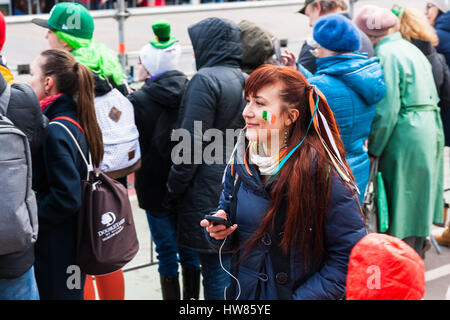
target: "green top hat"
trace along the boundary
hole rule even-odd
[[[94,27],[93,19],[88,10],[81,4],[69,2],[62,2],[55,5],[50,12],[50,16],[48,20],[38,18],[32,19],[32,22],[40,26],[53,30],[60,31],[79,38],[90,39],[93,37]]]
[[[171,46],[172,45],[176,42],[178,42],[178,40],[172,36],[171,35],[171,30],[170,23],[166,20],[157,20],[152,26],[153,31],[155,35],[156,39],[155,41],[150,41],[150,44],[154,47],[160,49],[164,49]]]

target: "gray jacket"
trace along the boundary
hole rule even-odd
[[[11,84],[11,94],[6,116],[18,128],[27,136],[31,148],[32,156],[35,156],[40,147],[45,136],[48,123],[46,117],[42,115],[39,102],[32,88],[26,84],[18,83]],[[34,244],[27,249],[23,251],[0,256],[0,279],[5,278],[15,278],[20,276],[26,272],[34,263]],[[6,90],[7,83],[3,76],[0,76],[0,96]]]

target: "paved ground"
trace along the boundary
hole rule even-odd
[[[138,51],[151,37],[151,31],[150,27],[153,21],[161,18],[165,18],[171,21],[174,36],[180,40],[180,44],[185,48],[181,63],[181,69],[187,73],[193,72],[192,66],[193,60],[192,54],[189,49],[190,43],[187,31],[188,26],[204,18],[213,16],[231,19],[237,23],[244,19],[254,22],[270,31],[276,36],[283,39],[288,39],[288,48],[297,54],[304,39],[311,31],[306,17],[296,13],[298,6],[287,6],[275,8],[227,10],[193,13],[184,13],[131,17],[126,21],[125,37],[128,51]],[[3,52],[7,57],[9,66],[14,70],[18,64],[27,64],[43,50],[47,48],[47,43],[44,38],[45,30],[30,23],[7,25],[7,39]],[[428,281],[425,299],[444,299],[448,287],[450,283],[450,248],[441,248],[442,254],[438,255],[433,248],[428,253],[425,261]],[[126,300],[154,300],[161,299],[157,265],[125,272],[126,286]],[[133,199],[134,213],[140,244],[140,250],[135,259],[128,264],[125,269],[148,263],[151,258],[151,239],[145,214]],[[113,19],[100,19],[96,21],[95,39],[108,45],[112,48],[116,48],[118,43],[117,24]],[[355,6],[356,11],[364,4],[372,3],[390,8],[394,2],[385,0],[377,1],[367,1],[361,0]],[[398,4],[412,6],[423,10],[426,1],[415,0],[411,1],[394,1]],[[433,233],[440,233],[444,229],[433,227]],[[26,82],[29,76],[22,76],[18,78]],[[445,176],[450,177],[448,171]]]
[[[433,247],[427,252],[425,261],[427,285],[425,296],[425,300],[444,300],[450,284],[450,249],[446,247],[440,247],[441,251],[439,256]],[[157,300],[161,299],[161,294],[159,282],[159,275],[157,271],[157,265],[154,265],[136,270],[125,272],[126,289],[125,298],[128,300]],[[140,249],[135,259],[126,266],[126,269],[149,263],[151,258],[150,236],[145,213],[142,209],[138,208],[136,201],[133,201],[134,216],[140,243]],[[440,234],[444,229],[433,226],[433,234]],[[154,252],[154,260],[157,256]]]

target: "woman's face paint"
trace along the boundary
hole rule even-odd
[[[263,110],[262,113],[262,117],[266,122],[267,120],[270,124],[274,124],[276,120],[276,116],[269,111],[265,110]]]

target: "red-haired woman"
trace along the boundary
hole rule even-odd
[[[205,227],[211,243],[219,249],[219,256],[224,252],[233,251],[231,276],[234,280],[225,293],[227,298],[242,299],[343,299],[345,295],[346,274],[350,252],[354,245],[367,233],[355,189],[354,179],[345,160],[344,148],[331,111],[324,96],[314,87],[309,84],[301,73],[290,69],[266,65],[251,73],[245,87],[246,106],[243,112],[247,130],[241,134],[225,174],[224,188],[216,215],[230,221],[233,225],[227,228],[223,225],[214,225],[207,220],[202,220],[200,224]]]

